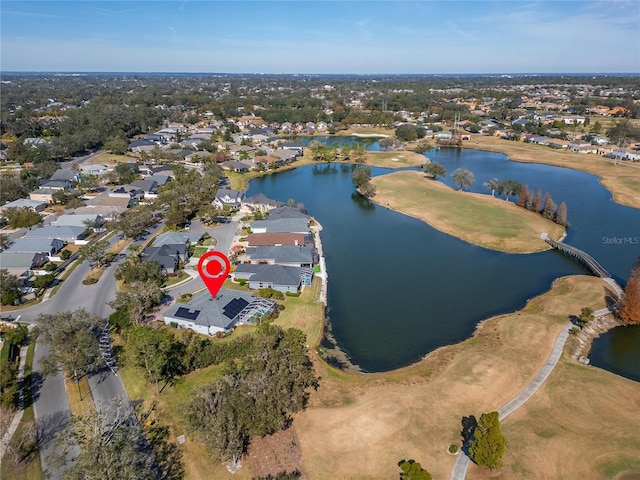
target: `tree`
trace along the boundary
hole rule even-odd
[[[81,249],[80,254],[82,258],[87,260],[93,265],[91,266],[92,270],[95,266],[101,266],[107,257],[107,252],[110,247],[108,240],[101,240],[99,241],[93,242],[86,245]]]
[[[198,434],[210,450],[223,461],[230,461],[236,466],[247,447],[252,436],[264,436],[286,428],[291,422],[291,415],[305,408],[309,397],[309,389],[318,387],[317,380],[306,349],[306,337],[300,330],[294,329],[283,330],[276,326],[264,325],[258,331],[255,345],[251,353],[240,362],[231,361],[224,370],[223,376],[199,391],[186,406],[186,417],[193,431]]]
[[[135,164],[129,163],[118,163],[113,171],[117,176],[117,180],[119,184],[127,184],[131,183],[136,180],[137,174],[137,168]]]
[[[475,181],[475,177],[472,172],[465,168],[462,167],[455,170],[452,175],[453,180],[458,187],[460,189],[464,190],[469,188]]]
[[[370,182],[369,182],[364,185],[358,188],[358,193],[364,197],[367,198],[371,198],[375,196],[376,192],[376,187]]]
[[[22,292],[20,289],[22,283],[17,276],[10,274],[7,269],[0,269],[0,303],[4,305],[14,305],[22,296]]]
[[[568,226],[567,213],[567,207],[565,202],[563,201],[558,208],[555,214],[555,218],[554,219],[555,223],[556,223],[563,226]]]
[[[43,373],[48,374],[55,373],[60,366],[68,377],[77,382],[86,374],[97,371],[105,364],[99,349],[98,335],[102,322],[100,318],[92,315],[82,308],[73,312],[69,311],[52,314],[41,314],[38,318],[38,333],[43,340],[51,345],[50,353],[42,359]]]
[[[640,257],[639,256],[630,274],[622,296],[616,308],[616,315],[624,324],[640,324]]]
[[[525,183],[521,188],[518,196],[517,205],[528,210],[531,210],[532,200],[532,195],[528,188],[528,187]]]
[[[541,212],[542,206],[542,193],[540,189],[538,189],[536,193],[533,197],[532,199],[531,210],[535,212]]]
[[[477,464],[481,466],[487,466],[491,468],[497,468],[501,466],[501,460],[505,450],[505,441],[500,429],[499,418],[498,411],[482,414],[474,431],[472,440],[470,440],[468,449],[470,458]]]
[[[380,146],[381,147],[386,149],[394,145],[394,141],[392,137],[382,137],[384,138],[380,138],[379,142],[378,142]]]
[[[425,175],[432,177],[433,179],[437,179],[438,176],[443,177],[446,175],[446,168],[441,164],[437,162],[432,162],[425,165],[423,169]]]
[[[396,128],[395,133],[395,137],[403,141],[413,141],[425,137],[426,133],[424,128],[409,124],[403,124]]]
[[[355,145],[354,145],[351,151],[351,158],[357,163],[364,163],[366,160],[366,151],[365,147],[359,144]]]
[[[359,166],[354,168],[352,174],[352,182],[357,189],[361,187],[370,181],[371,177],[371,167],[366,167]]]
[[[148,326],[135,326],[125,332],[127,342],[126,349],[128,356],[134,365],[143,369],[146,381],[155,383],[157,395],[161,394],[160,382],[164,382],[165,386],[181,374],[185,373],[185,369],[182,363],[185,345],[175,340],[174,335]]]
[[[582,328],[587,325],[592,321],[594,320],[593,310],[591,308],[587,307],[583,307],[579,316],[578,321],[579,326]]]
[[[488,181],[483,184],[484,187],[490,190],[491,190],[491,195],[494,196],[496,191],[500,186],[500,181],[499,179],[494,177],[495,178],[492,178]]]
[[[113,137],[109,139],[104,143],[104,148],[114,154],[119,155],[124,155],[128,148],[128,144],[125,138],[119,137]]]
[[[130,284],[135,282],[150,283],[160,286],[163,284],[165,278],[160,263],[156,261],[141,261],[137,255],[133,255],[128,257],[126,261],[119,265],[115,273],[115,278],[126,284]]]
[[[557,207],[551,196],[550,192],[546,192],[545,197],[543,202],[544,204],[541,212],[544,217],[551,220],[555,218]]]
[[[37,275],[33,282],[33,286],[37,288],[47,288],[54,282],[55,278],[56,277],[52,274],[48,274],[44,275]]]
[[[136,418],[136,413],[127,401],[117,398],[108,404],[98,404],[96,409],[90,413],[80,416],[74,416],[65,429],[58,435],[52,464],[63,466],[71,466],[65,473],[65,479],[75,480],[98,478],[106,480],[137,480],[142,478],[152,480],[178,480],[184,478],[184,466],[181,453],[175,444],[168,444],[169,430],[152,417],[153,406],[150,410],[137,412],[140,418]],[[78,445],[81,448],[74,461],[70,461]]]
[[[421,464],[412,459],[408,460],[401,460],[398,464],[401,470],[400,476],[400,480],[432,480],[432,475],[428,471],[422,468]]]
[[[501,182],[500,189],[505,195],[505,201],[509,201],[511,196],[519,193],[522,187],[521,183],[515,180],[508,179]]]
[[[43,218],[41,214],[36,212],[30,208],[26,207],[10,207],[3,210],[3,215],[7,220],[8,225],[13,229],[24,228],[29,228],[41,222]]]
[[[153,308],[159,305],[164,297],[164,293],[158,285],[147,282],[131,282],[127,291],[120,291],[116,292],[116,298],[110,304],[114,309],[127,314],[131,322],[136,325],[143,323],[147,314],[151,312]]]

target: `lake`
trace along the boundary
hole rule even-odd
[[[309,211],[323,226],[322,238],[329,276],[327,315],[337,342],[354,364],[369,372],[390,370],[413,362],[440,346],[458,342],[470,336],[478,322],[490,316],[519,309],[531,298],[547,290],[555,278],[565,275],[588,273],[581,265],[553,250],[531,255],[513,255],[488,250],[474,246],[438,231],[423,222],[379,206],[355,194],[351,181],[352,165],[323,164],[305,167],[252,180],[247,195],[261,192],[269,197],[286,202],[290,197],[305,204]],[[429,152],[428,157],[445,165],[449,174],[444,183],[450,183],[450,172],[461,166],[468,168],[477,176],[472,190],[487,193],[481,184],[492,177],[515,179],[535,189],[549,190],[556,202],[565,201],[568,207],[570,225],[567,241],[591,254],[619,280],[625,280],[639,250],[637,245],[606,243],[605,238],[639,235],[640,211],[618,205],[610,201],[610,195],[593,176],[580,172],[548,166],[510,162],[504,155],[479,151],[442,149]],[[372,168],[374,175],[389,173],[386,169]]]

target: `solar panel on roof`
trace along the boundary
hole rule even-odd
[[[183,307],[179,307],[175,315],[176,317],[185,319],[190,320],[195,320],[199,314],[201,310],[196,310],[192,311],[188,309]]]
[[[249,303],[248,301],[242,298],[235,298],[225,305],[223,308],[223,313],[227,318],[232,319],[238,315]]]

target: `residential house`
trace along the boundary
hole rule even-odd
[[[106,165],[98,164],[83,164],[79,166],[83,174],[90,175],[102,176],[108,172],[108,168]]]
[[[50,188],[41,188],[29,193],[29,198],[32,200],[49,204],[54,204],[54,199],[53,195],[58,191]]]
[[[29,208],[37,212],[41,212],[47,207],[47,203],[42,201],[23,198],[7,203],[0,208],[0,212],[1,212],[8,208]]]
[[[161,234],[154,240],[153,245],[157,247],[165,245],[174,245],[179,244],[186,245],[195,244],[202,238],[202,234],[190,231],[188,232],[165,232]]]
[[[281,205],[274,209],[270,210],[268,220],[286,219],[290,219],[299,218],[309,220],[311,217],[306,213],[297,208],[291,207],[287,205]]]
[[[317,262],[314,258],[314,251],[310,248],[302,246],[297,246],[286,245],[282,246],[270,246],[248,247],[246,250],[246,256],[252,264],[275,264],[287,266],[305,267],[310,268]]]
[[[158,174],[150,176],[145,179],[148,180],[156,182],[157,186],[160,187],[164,185],[170,181],[171,180],[171,176],[167,175],[161,175]]]
[[[103,192],[86,201],[88,208],[94,208],[101,213],[109,212],[112,217],[111,212],[116,213],[117,215],[121,214],[130,207],[136,205],[137,201],[129,195],[122,196],[120,195],[112,195],[113,192]]]
[[[140,256],[141,261],[155,261],[159,263],[163,273],[168,276],[173,276],[177,274],[180,268],[180,262],[188,256],[186,245],[164,245],[160,247],[147,247]]]
[[[243,279],[248,280],[250,289],[256,290],[264,288],[270,288],[285,293],[289,292],[294,293],[298,292],[303,285],[310,285],[313,277],[313,270],[309,268],[305,268],[289,266],[261,264],[240,264],[236,268],[233,274],[236,280]]]
[[[66,244],[63,240],[55,238],[21,238],[13,241],[9,247],[4,250],[7,252],[38,253],[44,254],[51,260],[58,260],[57,257],[58,253],[64,248]]]
[[[219,208],[223,208],[226,206],[233,208],[240,208],[245,195],[244,192],[239,191],[230,189],[220,188],[216,194],[215,198],[212,203],[215,206]]]
[[[131,183],[130,186],[137,189],[141,191],[140,200],[153,199],[157,198],[158,182],[148,178],[143,180],[138,180]]]
[[[246,173],[250,170],[250,166],[246,163],[235,161],[226,161],[221,164],[222,169],[233,171],[237,173]]]
[[[309,220],[306,218],[281,218],[273,220],[272,219],[256,221],[251,223],[250,226],[253,233],[280,233],[287,232],[307,234],[310,234]]]
[[[266,169],[269,169],[284,166],[286,161],[276,156],[270,155],[261,155],[254,157],[253,161],[256,166],[260,166]]]
[[[62,226],[68,226],[83,227],[87,228],[87,224],[92,225],[93,231],[97,233],[106,231],[103,227],[105,220],[99,213],[88,213],[84,214],[76,213],[66,214],[58,216],[53,225]]]
[[[298,233],[283,232],[281,233],[253,233],[247,236],[246,239],[248,246],[252,247],[261,246],[277,246],[288,245],[313,247],[314,245],[311,235]]]
[[[187,328],[206,335],[212,335],[229,332],[237,325],[252,322],[274,311],[277,305],[274,301],[258,298],[247,292],[222,288],[214,298],[207,290],[197,294],[187,303],[177,303],[168,308],[164,313],[164,324],[176,324],[181,328]]]
[[[50,178],[50,180],[61,181],[69,183],[67,184],[72,184],[78,182],[80,178],[80,173],[76,171],[69,169],[57,169],[54,173]]]
[[[48,255],[42,253],[26,252],[11,252],[6,250],[0,253],[0,264],[2,268],[7,270],[9,274],[15,275],[20,278],[27,278],[33,275],[49,261]]]
[[[158,145],[151,140],[145,139],[140,139],[132,142],[128,144],[128,150],[136,153],[149,152],[153,151]]]
[[[302,155],[298,150],[288,149],[284,149],[280,148],[273,151],[272,155],[280,159],[286,164],[292,163],[292,162],[296,161],[298,157]]]
[[[66,180],[42,180],[40,186],[43,189],[48,189],[56,191],[68,190],[72,188],[73,184]]]
[[[274,209],[285,205],[281,202],[271,199],[260,193],[257,194],[246,198],[242,201],[242,205],[249,207],[253,211],[258,211],[264,213],[268,212]]]
[[[57,225],[53,224],[45,227],[33,229],[26,232],[24,238],[53,239],[58,239],[62,240],[66,243],[72,243],[76,245],[84,245],[88,243],[87,237],[91,234],[90,230],[83,226],[79,226]]]

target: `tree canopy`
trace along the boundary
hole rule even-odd
[[[42,361],[44,374],[49,374],[57,371],[60,366],[69,377],[77,382],[86,374],[97,371],[104,365],[104,361],[99,350],[98,334],[102,321],[99,317],[89,314],[84,308],[72,312],[68,311],[52,314],[41,314],[38,318],[38,335],[51,346],[50,352]]]
[[[306,350],[304,333],[296,329],[283,330],[272,325],[264,325],[257,331],[257,344],[254,353],[237,362],[231,362],[226,366],[222,377],[200,390],[185,407],[187,418],[192,429],[220,460],[236,463],[246,451],[252,436],[263,436],[287,428],[291,422],[291,414],[306,408],[311,388],[317,388],[318,382]]]
[[[497,468],[501,466],[501,460],[505,450],[505,440],[500,430],[499,418],[498,411],[487,413],[483,413],[480,418],[473,432],[473,435],[468,444],[468,452],[471,459],[477,464],[481,466],[487,466],[491,468]]]
[[[474,183],[475,177],[472,172],[465,168],[461,167],[453,171],[452,176],[453,180],[459,189],[466,190]]]

